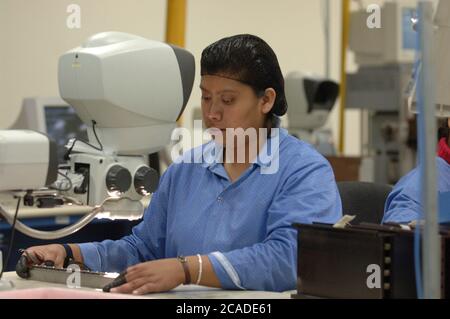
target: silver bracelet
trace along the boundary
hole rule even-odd
[[[196,285],[199,285],[201,281],[203,266],[202,265],[202,259],[200,254],[197,254],[199,264],[199,268],[198,277],[196,283]]]

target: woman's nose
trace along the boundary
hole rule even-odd
[[[222,112],[220,108],[221,107],[219,107],[213,103],[210,108],[208,113],[207,114],[208,119],[214,121],[220,121],[222,117]]]

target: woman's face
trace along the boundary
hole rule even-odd
[[[200,87],[202,92],[201,103],[203,117],[206,127],[213,130],[217,129],[221,131],[224,138],[223,143],[226,144],[226,128],[234,129],[241,128],[245,130],[249,128],[254,128],[258,131],[259,128],[264,128],[266,116],[273,106],[275,98],[275,91],[272,89],[267,89],[262,97],[258,97],[250,86],[228,78],[215,75],[203,75],[201,79]]]

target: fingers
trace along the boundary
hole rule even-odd
[[[136,293],[136,291],[141,291],[141,287],[151,282],[151,281],[154,276],[152,269],[148,263],[141,263],[127,268],[125,277],[126,283],[118,287],[112,288],[110,291],[114,293]]]
[[[127,294],[134,293],[139,290],[140,292],[141,287],[142,287],[150,283],[150,278],[148,277],[142,277],[126,283],[118,287],[111,289],[112,294],[113,293],[123,293]]]
[[[167,291],[177,287],[180,283],[176,275],[177,275],[179,264],[177,260],[165,259],[160,260],[150,261],[131,266],[127,268],[125,278],[127,282],[120,286],[112,288],[109,292],[123,293],[144,294],[156,292]]]
[[[160,290],[157,284],[150,282],[149,282],[134,290],[133,293],[133,294],[140,295],[157,292],[160,291]]]
[[[43,256],[36,251],[31,249],[28,249],[24,251],[24,254],[28,257],[31,262],[31,263],[36,264],[41,264],[44,260],[44,256]]]
[[[103,291],[106,292],[111,292],[111,289],[118,287],[126,283],[127,283],[127,281],[125,277],[126,273],[126,271],[121,273],[120,273],[118,277],[117,277],[111,282],[103,287]]]
[[[55,267],[63,267],[64,261],[64,254],[61,253],[60,249],[58,249],[57,245],[48,245],[44,246],[37,246],[31,247],[25,250],[24,253],[28,258],[32,264],[38,265],[42,265],[41,264],[49,261],[53,262]]]
[[[62,255],[56,255],[54,259],[55,265],[55,267],[62,268],[64,267],[64,259]]]

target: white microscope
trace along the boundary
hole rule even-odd
[[[62,201],[59,205],[82,205],[91,207],[90,212],[73,225],[51,232],[36,231],[16,220],[15,226],[18,230],[32,237],[44,239],[54,239],[66,236],[78,230],[99,214],[112,218],[140,218],[144,210],[142,199],[156,190],[159,177],[156,171],[148,166],[148,154],[156,152],[169,144],[171,134],[188,101],[192,88],[195,72],[195,61],[193,55],[184,49],[130,34],[115,32],[105,32],[93,36],[80,46],[62,55],[59,60],[58,71],[59,92],[62,98],[74,108],[81,119],[88,127],[88,142],[74,139],[67,142],[66,167],[58,167],[53,144],[46,135],[32,131],[10,130],[0,130],[0,192],[25,198],[32,203],[35,194],[39,200],[57,198]],[[0,204],[0,212],[10,224],[14,223],[14,218],[3,210]],[[53,190],[41,190],[46,186],[53,185]],[[39,197],[39,192],[46,192],[44,196]]]

